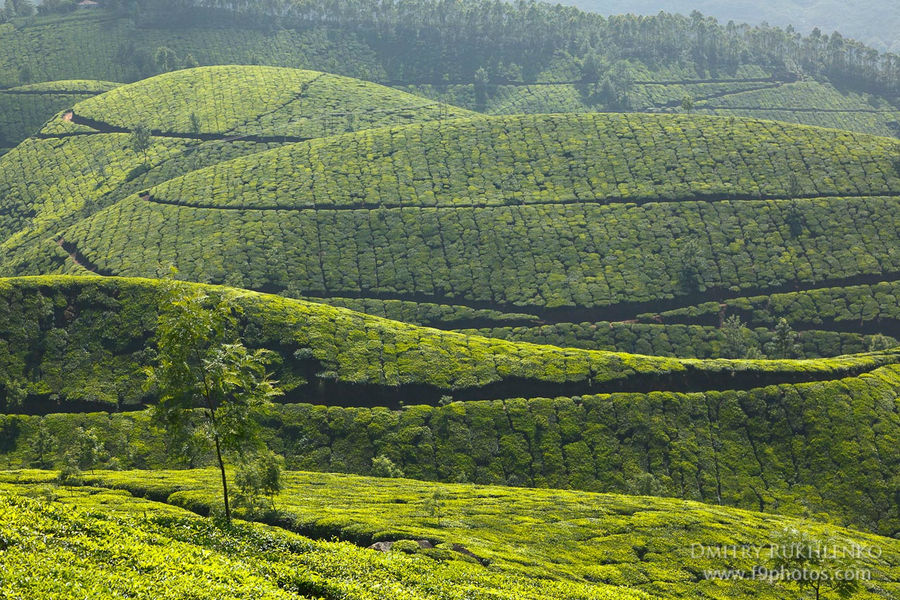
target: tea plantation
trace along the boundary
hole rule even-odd
[[[834,33],[717,22],[703,15],[603,16],[559,4],[487,0],[100,1],[0,2],[0,599],[31,599],[604,600],[896,600],[900,591],[900,59]],[[763,555],[772,544],[848,545],[856,554],[804,559],[839,579],[759,575],[804,557]]]
[[[111,598],[281,599],[322,598],[365,600],[383,598],[500,599],[645,599],[651,596],[619,586],[560,579],[556,581],[534,578],[525,573],[486,569],[446,549],[432,558],[395,553],[384,555],[343,542],[317,541],[281,530],[244,522],[225,530],[182,509],[132,498],[128,494],[89,487],[55,488],[43,485],[0,484],[0,534],[5,570],[0,586],[0,594],[11,598],[38,597],[58,600],[76,597]]]

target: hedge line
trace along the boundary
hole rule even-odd
[[[695,325],[609,322],[591,323],[565,323],[538,326],[496,327],[459,330],[463,333],[515,341],[599,350],[615,351],[650,355],[707,358],[729,357],[725,332],[719,327]],[[819,330],[797,332],[798,358],[811,358],[867,352],[878,340],[872,335]],[[776,338],[774,331],[765,328],[745,329],[741,332],[746,345],[761,351]],[[885,344],[900,345],[895,339],[884,340]]]
[[[896,331],[900,317],[900,280],[867,285],[814,289],[805,291],[730,299],[719,302],[710,302],[684,308],[653,314],[639,315],[642,321],[663,321],[667,323],[689,323],[716,324],[727,314],[737,314],[746,322],[755,326],[774,326],[781,317],[792,323],[856,327],[862,329],[880,329],[886,332]]]

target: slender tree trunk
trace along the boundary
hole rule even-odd
[[[228,493],[227,478],[224,464],[222,456],[218,434],[216,433],[214,437],[216,451],[221,477],[223,490],[224,504],[226,522],[229,526],[231,523],[231,517]]]

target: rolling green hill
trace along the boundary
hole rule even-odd
[[[0,161],[6,181],[6,212],[0,216],[3,274],[78,273],[154,277],[175,265],[183,278],[320,300],[397,319],[449,329],[469,328],[510,339],[652,354],[710,357],[724,356],[721,320],[695,328],[627,324],[641,313],[656,313],[747,296],[894,281],[898,266],[896,142],[885,138],[747,119],[668,115],[557,115],[459,118],[467,113],[358,81],[287,69],[222,67],[181,71],[120,88],[77,105],[69,120],[57,119]],[[829,356],[868,350],[878,332],[897,337],[897,331],[788,319],[801,333],[800,356]],[[156,136],[146,159],[130,149],[126,129],[146,95]],[[190,132],[191,94],[208,95],[218,79],[232,86],[195,119],[201,131]],[[779,315],[745,334],[761,351],[772,341]],[[342,105],[345,125],[364,129],[332,136],[323,127]],[[53,177],[38,175],[54,164]],[[303,89],[299,98],[282,90]]]
[[[815,537],[878,552],[878,558],[859,559],[857,569],[872,571],[853,598],[892,598],[899,588],[900,548],[895,540],[827,526],[814,522],[686,502],[639,497],[444,484],[439,486],[411,481],[295,473],[277,501],[279,529],[245,522],[230,530],[217,529],[180,506],[205,514],[215,502],[214,474],[210,471],[113,473],[89,479],[91,486],[48,487],[51,474],[31,471],[5,474],[0,487],[8,496],[0,505],[0,530],[6,540],[7,575],[0,592],[54,596],[62,591],[50,582],[66,575],[67,586],[103,599],[125,593],[138,598],[153,597],[161,581],[170,597],[216,598],[225,593],[234,598],[294,598],[298,592],[320,597],[365,600],[380,598],[502,599],[563,598],[567,600],[715,598],[800,599],[797,588],[760,581],[725,581],[704,578],[707,571],[731,568],[749,570],[769,559],[694,557],[691,548],[742,545],[767,549],[784,529],[795,528]],[[344,542],[315,541],[331,536],[364,544],[377,540],[395,541],[386,554]],[[430,516],[426,503],[437,491],[444,496],[438,516]],[[437,547],[424,550],[410,540],[427,540]],[[148,495],[156,501],[142,499],[108,486]]]
[[[74,222],[137,191],[201,167],[302,139],[370,127],[471,114],[374,84],[315,72],[269,67],[208,67],[171,73],[126,86],[75,105],[48,122],[40,132],[0,159],[0,196],[4,205],[0,215],[0,232],[5,256],[11,258],[17,245],[28,242],[42,244],[46,253],[40,270],[53,268],[46,258],[68,256],[55,246],[57,228]],[[136,152],[131,146],[128,131],[142,123],[153,130],[152,143],[145,153]],[[191,128],[191,115],[195,116],[196,131]]]

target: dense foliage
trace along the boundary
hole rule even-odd
[[[536,326],[483,327],[478,329],[463,329],[462,333],[482,335],[494,338],[551,345],[654,355],[706,358],[729,357],[727,332],[720,326],[704,325],[616,322],[597,322],[593,323],[564,323]],[[866,352],[879,343],[885,346],[900,345],[896,339],[890,338],[881,339],[878,335],[865,335],[835,331],[809,330],[798,333],[800,348],[795,357],[817,357]],[[752,329],[745,328],[741,333],[747,347],[763,352],[775,340],[776,334],[772,329],[761,327]],[[717,322],[721,313],[716,312],[713,316]],[[708,303],[717,307],[719,303]]]
[[[716,0],[566,0],[563,4],[571,4],[585,10],[609,14],[630,12],[638,14],[657,14],[660,10],[684,14],[697,10],[723,21],[758,23],[765,22],[782,27],[790,26],[794,29],[803,32],[818,27],[827,32],[838,30],[845,35],[861,41],[876,48],[900,52],[900,42],[895,34],[900,26],[900,15],[896,11],[884,10],[884,4],[877,0],[823,0],[813,3],[796,0],[765,1],[750,3],[723,3]]]
[[[511,397],[523,392],[531,395],[633,389],[712,389],[831,378],[864,372],[896,360],[896,352],[807,361],[768,361],[686,360],[521,344],[418,327],[323,305],[223,288],[217,292],[233,299],[244,311],[243,337],[251,346],[269,348],[281,353],[282,379],[292,401],[313,399],[330,403],[372,404],[438,400],[441,395],[456,394],[463,398]],[[152,358],[157,303],[164,287],[158,281],[111,278],[37,278],[3,280],[0,344],[3,380],[0,398],[8,409],[50,411],[56,402],[92,403],[99,407],[135,403],[145,396],[138,390],[141,376],[137,371]],[[328,381],[345,387],[328,387]]]

